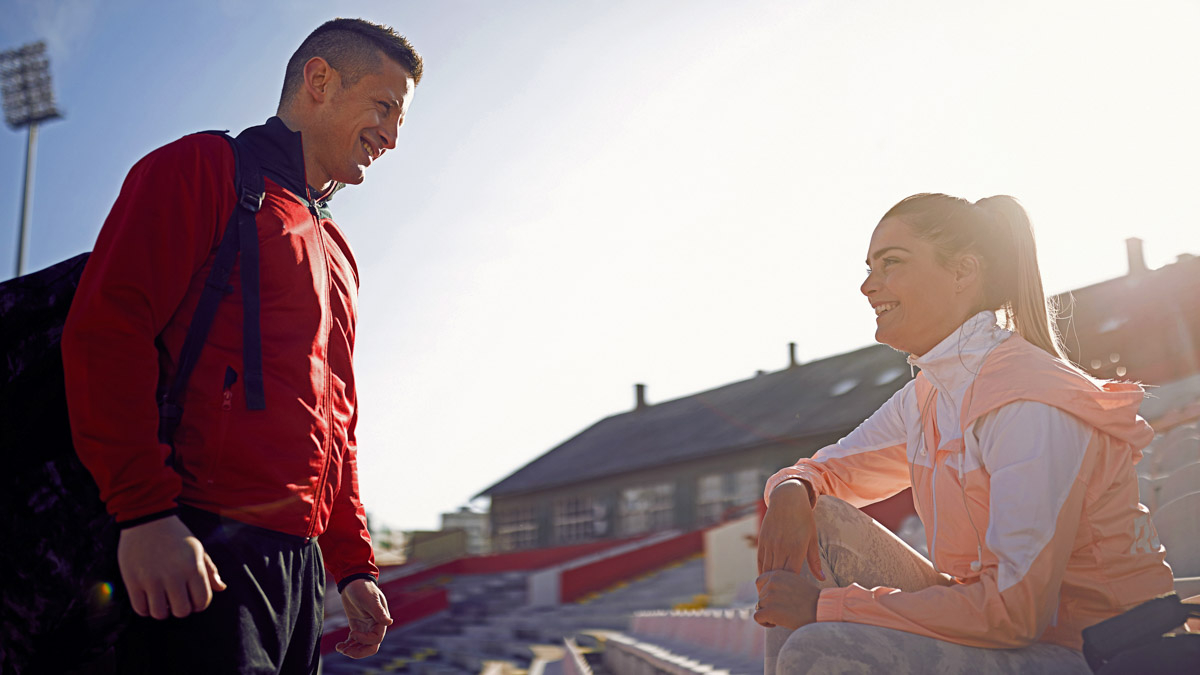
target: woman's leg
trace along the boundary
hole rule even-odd
[[[1066,675],[1091,673],[1080,652],[1054,645],[1037,644],[1021,649],[992,649],[969,647],[887,628],[842,622],[818,622],[793,631],[782,628],[768,629],[764,667],[766,675],[857,673],[969,673],[979,675],[1062,673]],[[846,586],[854,582],[865,587],[885,586],[911,592],[935,585],[952,585],[951,578],[936,571],[930,562],[873,519],[842,500],[827,496],[819,498],[814,510],[821,560],[827,581],[813,580],[821,587]]]
[[[951,585],[950,578],[937,572],[931,563],[891,532],[857,508],[835,497],[823,496],[818,498],[813,512],[817,528],[818,543],[825,581],[813,580],[820,588],[843,587],[855,583],[865,587],[885,586],[911,592],[935,585]],[[785,628],[771,628],[766,635],[764,673],[774,675],[779,652],[792,632]]]
[[[892,532],[857,508],[837,498],[825,496],[818,499],[814,512],[823,567],[828,576],[832,576],[832,586],[845,587],[855,582],[864,587],[886,586],[910,592],[934,585],[951,585],[952,581],[949,576],[937,572],[931,563]]]
[[[775,675],[836,675],[856,673],[887,673],[891,675],[911,675],[968,673],[972,675],[1090,675],[1091,671],[1081,653],[1065,647],[1041,643],[1018,649],[991,649],[965,646],[901,631],[869,625],[840,622],[819,622],[802,627],[792,633],[780,653]]]

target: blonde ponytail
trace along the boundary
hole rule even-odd
[[[995,267],[1008,266],[1010,273],[996,275],[1006,282],[998,284],[1000,307],[1007,316],[1008,327],[1013,329],[1029,342],[1054,356],[1067,360],[1062,347],[1061,338],[1057,330],[1056,307],[1045,298],[1037,257],[1036,244],[1032,224],[1025,210],[1015,198],[1007,195],[999,195],[979,200],[975,205],[994,216],[998,237],[1011,237],[1011,260],[993,260]]]

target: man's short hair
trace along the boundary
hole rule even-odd
[[[303,84],[305,64],[314,57],[322,57],[340,74],[344,86],[352,85],[365,75],[380,68],[380,53],[401,65],[412,75],[415,83],[419,83],[422,75],[423,61],[408,39],[390,27],[360,19],[338,18],[325,23],[313,31],[300,45],[287,64],[280,105],[284,106]]]

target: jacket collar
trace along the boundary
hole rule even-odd
[[[980,371],[984,361],[994,348],[1011,336],[1012,332],[1001,328],[997,325],[995,311],[983,311],[970,318],[928,352],[920,357],[908,356],[908,363],[920,369],[935,388],[954,397],[957,401]]]
[[[307,185],[301,133],[290,129],[278,116],[272,116],[262,125],[247,128],[238,135],[238,139],[256,155],[262,168],[263,175],[298,197],[309,206],[322,207],[342,185],[337,183],[323,195],[318,195]]]

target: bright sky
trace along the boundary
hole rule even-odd
[[[1142,236],[1152,268],[1200,250],[1193,200],[1200,182],[1200,92],[1195,85],[1200,53],[1200,9],[1196,2],[1034,2],[617,0],[339,2],[153,2],[149,0],[0,0],[0,50],[46,38],[62,119],[41,128],[29,266],[36,269],[90,248],[128,168],[149,150],[195,130],[250,127],[274,113],[286,60],[307,33],[332,16],[360,16],[398,27],[426,57],[426,71],[396,149],[368,171],[366,183],[338,194],[332,209],[356,250],[362,280],[358,345],[360,471],[364,502],[375,521],[405,529],[429,528],[478,492],[596,421],[632,407],[634,382],[645,382],[651,403],[680,397],[785,366],[789,341],[807,361],[871,343],[874,317],[858,290],[870,231],[888,206],[914,192],[941,191],[973,199],[1003,192],[1021,198],[1036,223],[1046,289],[1058,293],[1125,273],[1125,237]],[[0,137],[0,279],[13,274],[25,135],[5,130]]]

